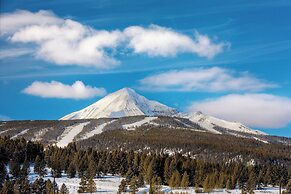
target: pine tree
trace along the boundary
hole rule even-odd
[[[172,188],[179,187],[181,185],[181,181],[180,174],[178,171],[175,171],[171,177],[169,181],[169,186]]]
[[[182,188],[187,189],[189,185],[189,177],[186,171],[185,171],[182,178],[181,185]]]
[[[70,162],[70,163],[67,170],[67,174],[69,178],[74,178],[76,175],[76,171],[75,166],[73,162]]]
[[[231,181],[228,179],[226,183],[226,189],[227,191],[231,189]]]
[[[121,194],[122,192],[126,192],[126,180],[124,179],[123,178],[119,186],[118,193]]]
[[[146,179],[148,183],[150,183],[153,177],[153,168],[152,161],[148,166],[146,173]]]
[[[88,178],[94,178],[96,174],[97,169],[96,169],[94,160],[91,158],[88,165],[87,174]]]
[[[252,170],[254,169],[250,170],[249,174],[249,178],[247,182],[246,188],[249,193],[251,194],[255,193],[252,191],[256,189],[256,177],[257,179],[255,172]]]
[[[0,164],[0,185],[2,186],[5,180],[7,173],[7,172],[4,162],[1,161]]]
[[[45,183],[45,193],[48,194],[54,194],[54,187],[52,182],[48,179]]]
[[[130,181],[130,186],[129,187],[131,191],[132,194],[135,194],[137,190],[136,182],[136,178],[137,177],[133,176]]]
[[[288,182],[288,184],[287,184],[284,192],[282,193],[285,194],[291,194],[291,178]]]
[[[157,193],[156,181],[156,177],[153,177],[151,181],[150,182],[149,194],[153,194]]]
[[[65,184],[63,183],[62,185],[59,193],[62,194],[69,194],[69,191]]]
[[[45,183],[43,179],[41,178],[39,178],[35,180],[32,186],[32,193],[40,193],[45,190]]]
[[[30,171],[29,166],[30,168],[30,166],[29,162],[26,158],[22,166],[21,171],[21,177],[23,178],[27,177]]]
[[[162,181],[161,177],[157,177],[156,182],[156,187],[157,193],[161,193],[160,192],[162,188]]]
[[[45,174],[45,165],[44,160],[41,159],[39,155],[38,154],[35,160],[34,171],[38,173],[39,175],[39,176],[43,177]]]
[[[90,193],[96,192],[97,189],[96,184],[92,177],[90,178],[89,179],[86,191]]]
[[[208,193],[212,192],[213,188],[211,185],[211,176],[209,175],[207,175],[206,178],[203,183],[203,191]]]
[[[84,175],[83,177],[82,175],[81,180],[79,184],[79,186],[78,193],[85,193],[87,190],[87,180]]]
[[[2,186],[1,193],[0,194],[14,194],[13,185],[14,184],[10,181],[6,180],[4,183],[3,188]]]
[[[20,175],[20,163],[18,161],[12,160],[10,162],[10,172],[13,176],[14,178],[18,178]]]
[[[144,185],[144,178],[142,174],[140,173],[138,177],[137,183],[137,187],[143,187]]]

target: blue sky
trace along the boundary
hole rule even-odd
[[[224,119],[242,122],[252,127],[260,129],[270,134],[287,136],[291,137],[291,65],[291,1],[286,1],[213,1],[139,1],[129,0],[121,1],[99,0],[69,1],[27,1],[1,0],[0,43],[0,89],[1,93],[0,114],[2,119],[57,119],[71,112],[82,108],[96,101],[106,94],[124,87],[131,87],[148,98],[156,100],[182,111],[194,111],[198,110]]]

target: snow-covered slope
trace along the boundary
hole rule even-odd
[[[79,119],[104,118],[118,118],[127,116],[131,116],[144,115],[151,116],[162,115],[169,116],[173,115],[177,113],[175,109],[167,106],[155,101],[149,100],[142,96],[138,94],[133,90],[129,88],[124,88],[108,95],[95,103],[79,111],[70,114],[65,116],[60,120]]]
[[[197,113],[188,114],[184,114],[183,116],[184,118],[188,118],[189,120],[198,124],[202,127],[208,130],[213,133],[217,133],[219,134],[224,133],[220,131],[223,130],[229,130],[237,132],[252,134],[257,135],[266,135],[266,134],[258,130],[254,130],[249,128],[241,123],[237,122],[233,122],[227,121],[213,117],[208,115],[204,115],[204,114],[200,112],[195,112]]]

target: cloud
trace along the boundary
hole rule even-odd
[[[233,91],[259,91],[264,89],[277,87],[276,85],[256,78],[249,74],[245,72],[241,73],[232,71],[224,68],[212,67],[213,68],[201,69],[173,70],[149,76],[139,81],[141,86],[140,87],[146,90],[163,91],[203,91],[210,92]]]
[[[29,48],[13,48],[11,49],[1,49],[0,52],[0,59],[10,58],[17,57],[33,53],[33,50]]]
[[[31,43],[37,45],[34,56],[40,59],[59,65],[74,65],[99,68],[104,69],[112,68],[120,63],[116,58],[116,53],[123,53],[124,50],[138,54],[146,54],[152,57],[157,56],[167,57],[176,55],[180,53],[191,53],[203,57],[211,58],[223,51],[228,44],[224,42],[220,43],[215,43],[206,35],[202,35],[197,32],[193,38],[187,35],[177,32],[172,29],[155,25],[151,25],[147,27],[135,26],[128,27],[123,30],[114,30],[110,31],[101,29],[95,29],[70,19],[65,19],[58,17],[51,12],[42,10],[34,13],[27,11],[19,10],[12,13],[6,13],[1,15],[1,26],[2,36],[6,38],[12,43],[25,43],[31,45]]]
[[[98,88],[87,85],[87,86],[81,81],[77,81],[71,85],[67,85],[60,82],[55,81],[47,82],[34,81],[31,85],[24,89],[23,92],[26,94],[43,97],[44,98],[51,98],[72,99],[85,99],[92,98],[96,96],[103,96],[106,94],[106,90],[103,88]]]
[[[16,11],[11,13],[7,13],[1,14],[1,18],[0,27],[1,31],[0,34],[6,34],[13,33],[20,29],[21,28],[32,25],[41,25],[58,24],[62,23],[62,19],[59,18],[49,11],[41,10],[37,12],[33,13],[29,11],[23,10],[18,10]]]
[[[142,53],[147,54],[150,56],[161,56],[165,57],[170,56],[174,56],[180,53],[195,53],[203,57],[212,58],[219,53],[222,52],[225,47],[228,46],[228,43],[220,43],[216,44],[212,42],[208,36],[199,34],[197,31],[195,34],[195,39],[183,34],[176,32],[169,28],[162,27],[155,25],[151,25],[147,28],[139,26],[135,26],[129,27],[124,30],[125,35],[129,38],[129,42],[128,46],[133,49],[135,53]]]
[[[34,25],[21,29],[13,34],[10,38],[10,42],[34,43],[39,46],[36,52],[36,57],[51,62],[53,62],[59,65],[68,65],[91,66],[104,69],[110,68],[118,64],[117,60],[110,56],[109,51],[104,51],[107,49],[113,50],[119,43],[122,39],[121,34],[118,30],[110,32],[102,30],[98,31],[92,29],[77,22],[70,20],[64,20],[61,25]]]
[[[232,94],[220,97],[216,99],[211,99],[200,102],[194,102],[188,110],[192,112],[197,111],[201,111],[207,114],[215,116],[224,119],[234,121],[238,121],[250,126],[254,127],[265,128],[279,128],[284,127],[291,123],[291,98],[283,97],[274,95],[266,94],[258,94],[245,94],[241,95],[237,94]]]

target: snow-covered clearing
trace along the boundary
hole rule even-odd
[[[98,191],[94,193],[101,193],[116,194],[118,190],[118,186],[119,186],[121,181],[123,178],[119,176],[105,175],[107,176],[103,176],[100,178],[95,178],[94,180],[96,184],[97,190]],[[79,193],[77,191],[79,187],[79,184],[81,180],[80,178],[68,178],[66,174],[62,174],[62,178],[55,178],[55,180],[59,188],[59,190],[63,183],[65,184],[68,189],[70,194],[75,194]],[[34,169],[31,165],[29,175],[29,179],[28,179],[30,183],[34,182],[38,177],[38,176],[35,172],[34,174]],[[46,174],[44,178],[46,180],[50,179],[53,183],[53,178],[51,174],[51,170],[47,168],[46,167],[47,175]]]
[[[77,124],[66,128],[64,132],[62,134],[59,141],[58,141],[56,145],[60,147],[64,147],[68,145],[71,141],[72,142],[75,137],[83,130],[84,126],[85,126],[91,122],[85,122],[83,123],[79,123]]]
[[[103,128],[109,124],[110,124],[116,121],[117,120],[112,120],[112,121],[104,123],[96,127],[91,131],[83,135],[80,139],[80,140],[87,139],[97,134],[99,134],[103,132]]]
[[[154,120],[158,118],[159,117],[145,117],[145,118],[139,121],[129,124],[123,125],[123,128],[129,130],[133,130],[137,127],[139,127],[146,123],[149,123]]]
[[[30,129],[26,129],[17,134],[10,138],[13,139],[14,139],[21,135],[22,135],[28,132],[29,130]]]
[[[123,177],[119,176],[106,175],[99,178],[95,178],[94,180],[96,184],[97,188],[97,190],[95,193],[117,194],[118,188]],[[63,183],[64,183],[69,190],[70,194],[75,194],[79,193],[77,191],[79,187],[79,184],[81,180],[80,178],[68,178],[66,174],[63,173],[61,178],[56,178],[55,180],[58,185],[59,189]],[[192,187],[188,188],[187,190],[183,189],[173,189],[173,190],[168,186],[162,186],[161,191],[162,191],[166,193],[170,193],[172,191],[173,193],[178,192],[186,192],[190,194],[195,194],[195,189]],[[255,194],[276,194],[280,191],[278,187],[270,187],[268,188],[264,188],[260,190],[255,190]],[[217,189],[210,193],[219,194],[240,194],[241,192],[239,189],[226,191],[225,189]],[[34,182],[38,177],[38,176],[35,172],[34,174],[34,169],[31,165],[29,174],[28,179],[30,183]],[[51,174],[51,170],[48,168],[46,168],[47,174],[44,178],[46,180],[51,179],[49,180],[53,181],[53,178]],[[138,190],[138,194],[143,194],[144,192],[148,193],[149,189],[149,185],[144,186],[146,187],[140,188]],[[9,166],[7,166],[7,170],[9,173]],[[131,193],[129,191],[129,189],[127,193]]]

